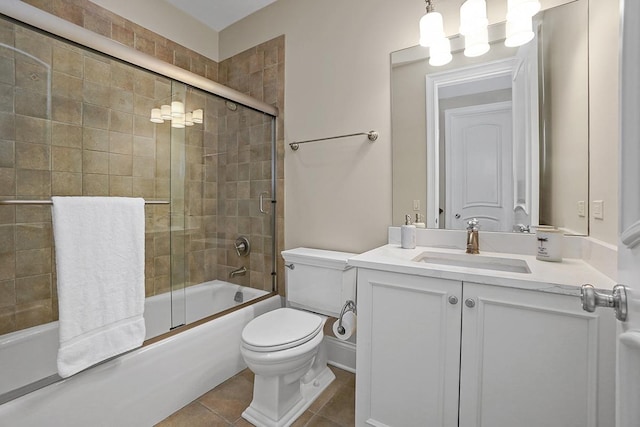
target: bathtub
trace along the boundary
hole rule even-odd
[[[243,326],[256,316],[282,306],[280,297],[274,296],[108,361],[0,405],[0,425],[23,426],[48,425],[82,426],[91,425],[146,426],[156,423],[246,367],[240,353],[240,336]],[[3,336],[0,340],[0,359],[0,375],[2,386],[14,388],[56,374],[55,362],[57,349],[57,326],[56,322]],[[188,322],[211,315],[212,311],[205,313],[195,308],[208,309],[225,295],[229,298],[227,306],[214,308],[219,311],[240,303],[233,300],[239,286],[219,281],[213,281],[188,288],[185,293]],[[170,296],[166,294],[148,298],[145,304],[145,320],[147,324],[147,338],[167,331],[170,324],[166,310],[171,306]],[[242,286],[245,301],[267,293]],[[161,319],[160,327],[153,323]]]

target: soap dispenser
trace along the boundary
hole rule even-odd
[[[422,215],[420,213],[416,213],[416,219],[414,223],[415,227],[418,228],[426,228],[426,227],[425,223],[420,219],[422,219]]]
[[[411,224],[411,216],[407,214],[405,217],[405,224],[401,226],[401,247],[407,249],[414,249],[416,246],[416,229],[415,225]]]

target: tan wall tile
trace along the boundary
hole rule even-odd
[[[67,196],[79,195],[82,194],[83,185],[82,184],[82,173],[60,172],[52,172],[52,190],[51,188],[52,195]]]
[[[46,274],[44,275],[40,275],[17,279],[15,281],[15,285],[16,303],[19,305],[30,303],[43,300],[51,299],[52,295],[52,291],[51,274]]]
[[[86,174],[109,174],[109,153],[95,151],[83,150],[83,172]]]
[[[51,147],[52,163],[51,170],[53,171],[82,173],[82,149],[53,146]]]
[[[83,60],[82,55],[79,51],[58,45],[53,47],[53,70],[57,71],[76,77],[82,78],[84,74],[83,71]]]
[[[84,150],[100,151],[109,151],[109,133],[107,130],[90,128],[88,127],[82,127],[83,134],[82,139],[83,145]]]
[[[111,77],[111,68],[110,61],[106,59],[98,59],[91,57],[84,57],[84,65],[85,81],[97,83],[104,85],[109,86]]]
[[[31,224],[19,224],[15,226],[16,242],[15,246],[16,250],[24,250],[50,248],[52,244],[52,226],[48,223],[35,223]]]
[[[49,106],[48,98],[46,94],[20,88],[16,88],[15,93],[15,113],[26,116],[48,119],[49,115],[48,104]]]
[[[133,195],[133,181],[132,177],[128,176],[114,176],[112,174],[109,178],[109,196],[130,197]]]
[[[50,273],[52,272],[52,267],[51,248],[43,248],[41,249],[24,250],[16,251],[15,255],[16,257],[15,266],[16,278],[19,278]]]
[[[83,129],[81,126],[54,122],[51,125],[51,144],[57,146],[73,148],[82,148],[83,140]]]
[[[23,196],[34,196],[45,197],[50,194],[50,172],[47,170],[23,170],[19,169],[16,174],[17,194]]]
[[[105,174],[106,175],[94,174],[89,174],[85,173],[83,176],[83,184],[82,195],[89,196],[109,196],[109,176]]]
[[[51,104],[52,113],[51,118],[56,121],[78,125],[82,124],[82,103],[73,99],[59,96],[53,96]]]
[[[15,143],[12,141],[8,141],[0,140],[0,168],[13,168],[15,165]]]

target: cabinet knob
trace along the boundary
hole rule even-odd
[[[458,298],[454,295],[450,295],[452,296],[449,296],[448,300],[450,304],[455,305],[458,303]]]
[[[465,305],[470,308],[476,307],[475,306],[475,301],[471,298],[469,298],[465,300]]]

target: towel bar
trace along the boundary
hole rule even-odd
[[[0,205],[51,205],[53,201],[49,200],[0,200]],[[145,201],[145,204],[170,204],[170,201],[153,201]]]

